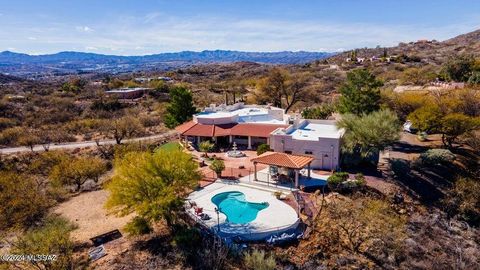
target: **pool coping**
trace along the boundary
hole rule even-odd
[[[300,222],[297,212],[289,205],[273,196],[273,191],[267,191],[263,188],[259,189],[253,186],[247,186],[236,183],[224,183],[218,181],[206,187],[191,193],[186,201],[192,201],[196,203],[198,207],[203,207],[203,212],[210,216],[211,220],[202,220],[195,214],[195,210],[189,206],[189,202],[185,203],[187,207],[186,211],[196,221],[219,236],[227,238],[240,237],[245,240],[260,240],[268,238],[271,234],[276,234],[296,228]],[[217,214],[214,210],[216,206],[210,199],[221,192],[237,191],[244,193],[246,201],[257,203],[268,202],[270,206],[263,210],[259,211],[255,220],[245,224],[226,223],[226,215],[220,212]],[[217,228],[220,227],[220,232]]]

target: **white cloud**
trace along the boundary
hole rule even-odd
[[[91,28],[87,26],[77,26],[76,29],[77,31],[84,32],[92,32],[95,31]]]
[[[89,26],[79,26],[57,23],[19,27],[6,27],[0,33],[0,48],[14,46],[25,52],[42,51],[49,53],[79,48],[100,53],[135,55],[173,51],[227,49],[249,51],[280,51],[284,50],[327,51],[340,51],[357,47],[392,46],[402,41],[411,41],[424,38],[442,40],[473,30],[478,26],[478,20],[468,20],[461,24],[450,24],[440,27],[435,27],[409,24],[399,25],[384,25],[360,23],[345,23],[314,21],[269,20],[265,19],[237,19],[221,17],[174,17],[159,13],[150,13],[143,16],[117,16]],[[25,42],[25,37],[40,36],[41,40]],[[78,33],[88,33],[88,38]]]

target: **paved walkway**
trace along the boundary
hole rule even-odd
[[[51,144],[48,149],[50,150],[63,149],[71,149],[80,148],[93,147],[97,145],[95,141],[84,141],[80,142],[72,142],[57,144]],[[122,140],[125,142],[132,142],[143,141],[156,140],[169,137],[176,134],[176,131],[171,130],[165,133],[144,137],[135,138]],[[18,147],[4,148],[0,149],[0,154],[11,154],[31,151],[32,150],[28,147],[21,146],[23,147]],[[99,145],[109,145],[117,143],[112,139],[110,140],[101,140]],[[45,151],[43,145],[37,145],[33,147],[33,151],[37,152],[40,151]]]

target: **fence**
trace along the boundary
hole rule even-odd
[[[253,170],[249,169],[232,168],[227,167],[222,171],[221,176],[222,179],[226,179],[237,180],[240,178],[253,174]],[[218,178],[215,172],[210,169],[211,168],[207,168],[203,170],[203,172],[204,180],[211,181],[215,180]]]

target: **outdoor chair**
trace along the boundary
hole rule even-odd
[[[199,216],[203,213],[203,208],[201,207],[196,207],[195,210],[195,214]]]

